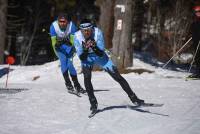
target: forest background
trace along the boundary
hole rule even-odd
[[[193,19],[193,7],[199,4],[198,1],[190,0],[36,0],[32,1],[28,0],[0,0],[0,64],[5,64],[5,60],[8,55],[14,56],[16,60],[15,64],[20,65],[37,65],[56,60],[57,59],[50,44],[51,44],[49,34],[49,28],[59,12],[65,12],[69,14],[73,22],[78,26],[81,19],[86,17],[92,20],[95,25],[101,28],[104,33],[107,50],[112,53],[114,62],[121,68],[125,68],[133,65],[133,52],[146,52],[160,61],[165,62],[169,60],[183,45],[191,37],[190,28]],[[182,50],[180,54],[186,53],[192,53],[193,51],[190,47],[193,42],[189,42],[187,46]],[[190,63],[190,60],[180,61],[179,58],[174,58],[173,62],[180,64],[186,64]]]

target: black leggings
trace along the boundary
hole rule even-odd
[[[91,71],[92,73],[92,67],[84,67],[82,68],[84,77],[84,83],[86,90],[86,91],[88,95],[91,106],[98,104],[97,103],[96,96],[95,98],[93,86],[91,82],[91,78],[92,76]]]
[[[130,87],[128,83],[121,75],[118,71],[116,67],[113,66],[113,70],[106,70],[114,80],[120,84],[122,88],[127,94],[129,97],[133,96],[134,95],[135,97],[135,94]]]
[[[97,102],[96,98],[94,94],[94,90],[91,82],[92,74],[91,75],[92,69],[92,67],[83,67],[84,82],[85,86],[89,99],[91,105],[93,105],[97,104]],[[130,98],[134,96],[135,97],[136,97],[135,93],[132,91],[129,85],[125,79],[121,76],[116,67],[113,67],[113,70],[106,70],[114,80],[120,84],[123,89],[127,94],[129,97]]]

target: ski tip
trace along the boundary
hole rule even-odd
[[[161,107],[165,104],[160,104],[152,103],[148,103],[144,105],[148,106],[157,107]]]
[[[139,107],[162,107],[164,104],[150,103],[144,103],[140,105],[136,105]]]

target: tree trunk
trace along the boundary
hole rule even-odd
[[[97,0],[95,4],[100,7],[101,13],[99,21],[99,27],[101,28],[104,33],[105,38],[105,42],[106,48],[112,48],[112,44],[113,32],[114,16],[114,10],[115,0]]]
[[[21,65],[26,65],[30,55],[32,46],[33,45],[33,41],[35,37],[36,31],[37,33],[37,29],[39,25],[41,22],[40,18],[40,14],[41,14],[39,10],[40,6],[38,5],[40,5],[40,1],[37,1],[36,6],[36,7],[38,10],[37,14],[35,14],[34,19],[34,24],[31,30],[33,30],[30,36],[28,36],[28,38],[27,42],[23,42],[26,44],[23,44],[22,48],[24,51],[22,53],[21,58],[20,62],[21,60]]]
[[[113,54],[116,55],[111,58],[113,58],[113,62],[116,64],[119,69],[124,69],[133,65],[133,56],[132,37],[132,13],[133,1],[131,0],[116,0],[114,16],[115,16],[114,30],[113,45]]]
[[[144,6],[143,1],[145,0],[135,0],[134,3],[135,6],[134,7],[134,29],[136,37],[135,44],[134,43],[134,48],[137,50],[141,50],[141,48],[142,46],[141,47],[142,42],[141,44],[142,38],[142,30],[143,26],[144,14]]]
[[[7,10],[7,0],[0,0],[0,64],[3,64],[4,62],[4,49],[5,45],[6,33],[6,26],[7,18],[6,20]]]

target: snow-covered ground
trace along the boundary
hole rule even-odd
[[[104,72],[93,72],[93,76],[92,81],[94,85],[95,92],[101,111],[92,118],[88,118],[90,106],[87,95],[83,95],[80,98],[67,93],[60,70],[58,61],[53,62],[38,66],[11,66],[11,69],[15,69],[9,73],[8,88],[27,88],[28,90],[15,91],[9,90],[0,90],[0,134],[200,134],[200,80],[195,80],[185,81],[184,78],[188,73],[171,71],[149,65],[144,63],[136,58],[134,61],[134,66],[130,69],[146,69],[155,72],[138,74],[136,73],[122,74],[139,97],[143,99],[147,102],[160,103],[165,105],[161,107],[144,107],[142,108],[128,107],[128,105],[132,105],[127,96],[121,88],[109,75]],[[5,87],[6,75],[0,78],[0,87]],[[79,80],[82,86],[83,84],[83,76],[79,73]],[[80,65],[76,63],[78,70],[80,73]],[[0,69],[6,66],[7,65],[0,65]]]

